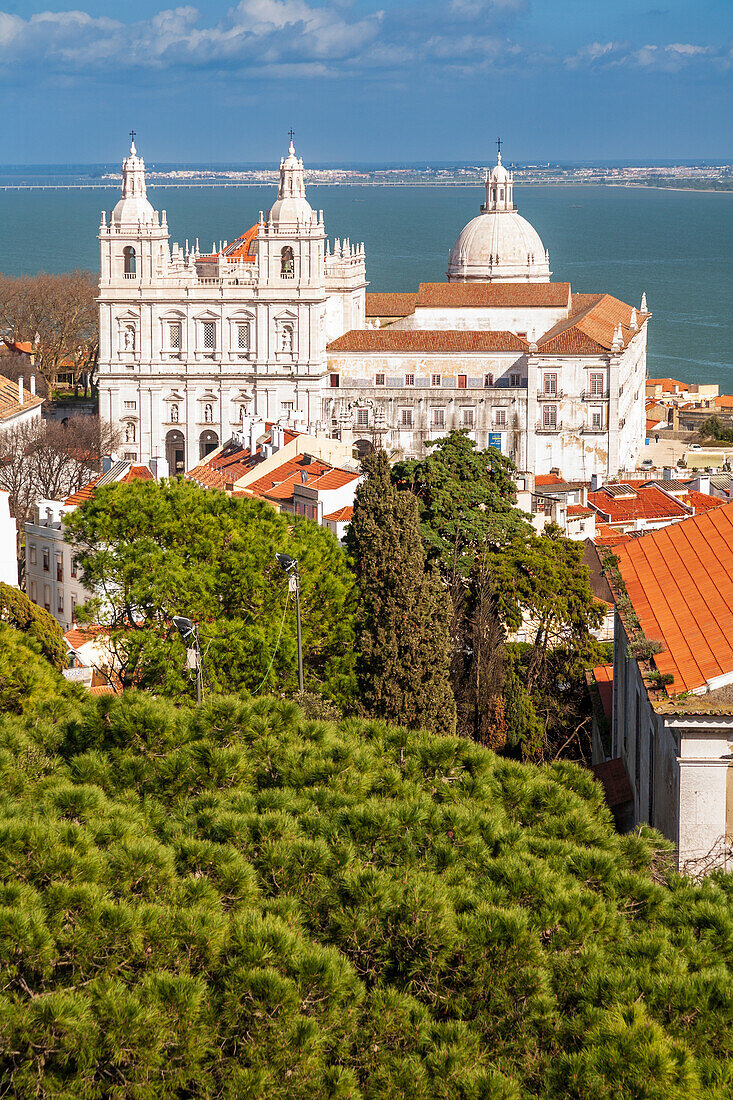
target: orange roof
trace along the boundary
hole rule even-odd
[[[33,344],[29,341],[14,341],[3,338],[3,341],[10,351],[30,355],[33,351]]]
[[[417,295],[413,293],[366,293],[366,317],[404,317],[413,313]]]
[[[674,681],[667,689],[669,695],[704,687],[711,679],[733,673],[733,507],[731,503],[633,540],[618,548],[619,568],[635,611],[646,636],[661,641],[666,648],[653,659],[660,672],[673,674]]]
[[[553,326],[538,340],[538,346],[544,353],[561,354],[598,354],[612,349],[615,331],[620,323],[623,339],[623,346],[626,346],[650,315],[636,311],[637,329],[631,329],[632,307],[608,294],[596,295],[573,295],[571,315]]]
[[[646,429],[647,433],[653,432],[662,424],[666,422],[658,419],[652,419],[646,418]]]
[[[688,388],[687,384],[670,378],[647,378],[646,385],[661,386],[664,392],[672,392],[678,389],[686,390]]]
[[[113,694],[111,695],[118,694],[114,686],[110,684],[106,684],[104,685],[100,685],[94,686],[89,689],[89,694],[96,696],[108,695]]]
[[[715,398],[715,403],[717,407],[722,408],[733,408],[733,395],[721,395]]]
[[[529,346],[526,340],[509,331],[416,330],[403,330],[390,327],[383,329],[351,330],[327,345],[327,351],[347,351],[380,353],[401,352],[435,352],[456,353],[479,352],[526,352]]]
[[[722,506],[724,502],[719,498],[694,490],[690,490],[682,499],[694,508],[696,514]]]
[[[338,510],[323,517],[325,520],[338,523],[339,522],[350,522],[353,517],[353,506],[345,506]]]
[[[268,473],[249,485],[247,490],[254,494],[276,499],[290,499],[293,495],[293,487],[296,481],[301,481],[301,473],[305,472],[308,476],[308,484],[311,484],[323,474],[333,469],[328,463],[317,460],[304,455],[298,455]]]
[[[318,478],[317,487],[320,490],[331,490],[339,488],[360,477],[359,472],[338,468],[332,468]]]
[[[566,510],[568,516],[573,516],[577,517],[584,516],[593,516],[596,514],[594,510],[588,507],[578,504],[573,505],[569,505]]]
[[[610,524],[620,524],[632,522],[637,519],[655,520],[670,519],[681,519],[690,515],[690,510],[677,500],[672,498],[654,484],[638,484],[637,488],[624,484],[615,488],[627,490],[627,495],[613,496],[614,486],[606,486],[588,495],[589,504]]]
[[[94,639],[97,635],[109,633],[107,628],[100,625],[92,625],[81,629],[76,627],[72,627],[64,633],[64,637],[68,644],[75,650]]]
[[[19,400],[19,387],[18,382],[0,376],[0,421],[10,418],[20,413],[42,404],[43,398],[36,396],[32,396],[27,388],[24,389],[22,406]]]
[[[64,500],[64,504],[69,506],[82,504],[92,498],[97,483],[106,475],[100,473],[87,484]],[[153,480],[153,476],[148,466],[134,465],[121,477],[115,483],[127,484],[136,480]]]
[[[571,297],[570,283],[531,283],[457,282],[449,283],[426,283],[420,284],[415,308],[453,308],[497,308],[530,307],[547,308],[570,307]]]
[[[537,475],[535,478],[535,486],[547,486],[555,484],[560,484],[564,481],[560,475],[550,474],[545,475]]]

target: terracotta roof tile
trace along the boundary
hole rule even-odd
[[[632,307],[608,294],[596,295],[573,295],[573,303],[582,307],[568,318],[557,323],[543,335],[537,345],[544,353],[561,354],[589,354],[605,352],[611,349],[617,324],[621,324],[624,346],[626,346],[650,315],[636,311],[638,329],[630,328]]]
[[[331,352],[347,351],[379,353],[404,352],[468,353],[473,352],[526,352],[529,346],[526,340],[509,331],[417,330],[403,330],[390,327],[382,329],[351,330],[330,343],[326,349]]]
[[[345,506],[338,510],[323,517],[325,520],[333,522],[350,522],[353,517],[353,506]]]
[[[22,406],[19,400],[19,387],[17,382],[0,375],[0,421],[10,418],[21,412],[40,406],[43,402],[43,398],[31,395],[28,389],[24,389]]]
[[[567,506],[566,512],[568,516],[580,517],[583,516],[593,516],[597,514],[593,509],[579,504],[575,504]]]
[[[359,472],[347,470],[339,468],[333,468],[325,472],[322,476],[318,478],[317,484],[318,490],[329,490],[340,488],[348,483],[357,479],[361,476]]]
[[[637,488],[623,484],[630,491],[628,496],[614,497],[606,486],[597,491],[588,494],[588,502],[603,518],[605,522],[612,525],[632,522],[637,519],[654,520],[668,519],[673,520],[682,519],[690,515],[689,509],[652,483],[648,484],[639,483]]]
[[[600,699],[606,718],[611,722],[612,700],[613,670],[613,664],[593,667],[592,674],[597,686]]]
[[[615,550],[627,591],[645,634],[662,642],[666,648],[653,659],[660,672],[673,674],[674,682],[666,688],[669,695],[703,688],[711,678],[733,673],[733,634],[727,625],[733,615],[733,503],[724,505],[632,540]]]
[[[535,486],[548,486],[558,484],[563,484],[562,475],[548,474],[546,475],[536,475],[535,480]]]
[[[413,293],[366,293],[366,317],[404,317],[413,313],[417,294]]]
[[[570,307],[571,297],[570,284],[561,282],[531,283],[500,283],[480,282],[420,283],[415,308],[468,308],[472,307],[495,308],[529,307],[542,308]]]
[[[221,256],[228,262],[254,262],[256,258],[256,248],[255,243],[258,235],[259,225],[255,223],[247,232],[228,244],[222,251],[199,257],[197,263],[215,263]]]

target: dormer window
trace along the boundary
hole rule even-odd
[[[294,252],[292,246],[285,246],[281,251],[281,276],[287,278],[294,278]]]
[[[136,277],[136,256],[135,249],[131,246],[126,246],[123,251],[124,272],[125,278],[132,278]]]

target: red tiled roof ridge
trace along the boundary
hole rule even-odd
[[[650,315],[636,309],[637,329],[631,329],[630,324],[633,307],[609,294],[594,295],[577,295],[582,308],[565,319],[558,322],[538,340],[538,347],[544,352],[577,354],[581,353],[604,352],[612,349],[614,333],[617,325],[621,324],[624,346],[636,335]]]
[[[530,346],[526,340],[509,331],[408,329],[399,329],[389,327],[382,329],[350,330],[327,345],[327,351],[386,352],[395,351],[408,352],[483,352],[487,351],[502,352],[526,352]]]
[[[519,305],[532,306],[536,308],[569,307],[571,299],[571,285],[565,282],[503,283],[477,281],[473,282],[420,282],[415,309],[436,307],[457,308],[483,307],[488,308],[506,308]]]
[[[365,296],[366,300],[366,316],[373,317],[383,316],[388,317],[403,317],[413,313],[417,296],[417,292],[367,292]]]

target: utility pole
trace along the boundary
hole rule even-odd
[[[276,554],[277,560],[288,576],[288,591],[295,593],[296,600],[298,667],[299,689],[302,694],[304,688],[302,646],[301,621],[299,573],[298,561],[285,554]]]
[[[186,668],[196,671],[196,688],[197,704],[201,704],[203,687],[202,666],[198,625],[192,623],[191,619],[181,616],[173,616],[173,623],[186,646]]]

